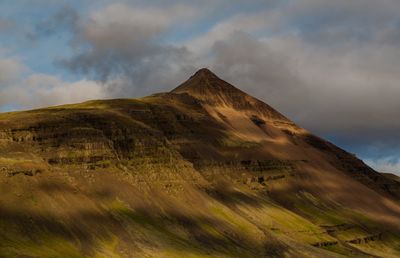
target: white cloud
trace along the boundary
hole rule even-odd
[[[86,100],[104,98],[107,96],[106,85],[93,81],[84,79],[73,82],[66,82],[55,76],[43,74],[29,74],[29,69],[15,58],[0,59],[0,108],[8,106],[17,106],[20,108],[30,108],[43,107],[53,105],[78,102]]]
[[[23,64],[16,58],[3,58],[1,59],[0,60],[0,87],[5,84],[10,82],[16,79],[21,75],[23,71],[27,70],[27,69],[24,64]]]
[[[185,43],[189,50],[199,55],[203,55],[211,49],[215,43],[219,41],[228,39],[231,35],[237,32],[245,32],[250,34],[268,30],[273,30],[277,26],[279,22],[281,17],[273,10],[269,11],[263,11],[251,14],[240,14],[218,23],[207,32],[192,39]]]
[[[25,86],[22,88],[14,85],[7,89],[4,94],[9,99],[17,100],[16,102],[25,108],[44,107],[54,105],[79,102],[92,99],[98,99],[105,98],[107,94],[105,86],[94,81],[88,80],[85,79],[73,82],[65,82],[54,76],[42,74],[33,74],[23,81],[21,83]]]
[[[368,159],[364,161],[370,166],[373,167],[376,171],[390,173],[396,174],[400,176],[400,161],[398,157],[384,157],[386,158],[376,159]]]
[[[151,50],[146,43],[146,41],[153,39],[163,32],[169,25],[183,18],[192,11],[184,6],[174,6],[166,9],[154,8],[136,8],[121,4],[112,4],[91,14],[89,20],[83,24],[79,35],[80,39],[91,44],[96,51],[104,51],[113,50],[122,52],[131,56],[138,55],[142,52],[145,54]]]

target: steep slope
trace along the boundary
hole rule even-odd
[[[298,148],[301,152],[304,147],[312,147],[320,152],[332,157],[334,165],[337,169],[342,170],[350,176],[372,188],[400,198],[400,194],[398,186],[395,182],[374,171],[353,155],[316,136],[299,127],[268,105],[257,99],[252,97],[219,78],[209,70],[204,68],[198,71],[187,81],[172,91],[172,93],[186,93],[198,100],[211,116],[226,126],[226,130],[246,140],[252,139],[259,142],[263,142],[278,143],[286,148],[293,148],[293,145],[306,144]],[[292,159],[294,154],[290,154],[287,158]],[[274,150],[279,149],[278,146],[274,146]]]
[[[398,182],[400,182],[400,177],[394,174],[390,173],[382,173],[384,176],[390,179],[394,180]]]
[[[341,256],[368,257],[372,256],[395,257],[400,255],[399,243],[400,239],[400,183],[375,171],[354,156],[302,129],[271,107],[220,79],[208,69],[201,69],[188,80],[170,92],[157,94],[140,99],[101,100],[29,111],[0,114],[0,257],[272,257],[332,257]]]

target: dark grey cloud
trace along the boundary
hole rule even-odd
[[[399,85],[400,63],[400,48],[398,20],[399,1],[384,1],[387,5],[383,7],[377,1],[333,1],[329,3],[318,1],[295,1],[267,14],[273,22],[265,25],[268,32],[265,36],[251,33],[254,36],[238,37],[238,31],[233,30],[213,44],[213,54],[212,66],[224,77],[256,96],[261,98],[275,107],[303,126],[319,134],[336,140],[339,144],[365,156],[382,158],[376,165],[388,160],[383,158],[391,153],[400,153],[400,120],[396,119],[400,109],[400,89]],[[231,19],[231,27],[237,27],[233,19]],[[225,29],[230,27],[225,23]]]
[[[335,1],[305,0],[292,1],[281,10],[285,17],[284,26],[290,27],[297,32],[299,36],[311,43],[316,43],[327,46],[334,46],[346,42],[357,42],[361,44],[366,41],[376,40],[377,33],[390,30],[391,33],[399,30],[400,18],[398,14],[400,11],[400,5],[398,1],[394,0],[385,0],[381,1],[367,0],[359,0],[349,1],[341,0]],[[387,33],[381,33],[380,37],[385,35],[391,37]]]
[[[151,7],[134,7],[123,4],[113,4],[96,11],[85,21],[77,25],[77,30],[74,40],[74,45],[77,50],[75,55],[69,59],[60,61],[62,65],[74,72],[84,74],[109,85],[111,96],[143,95],[163,89],[166,85],[173,86],[177,79],[183,79],[188,69],[193,70],[191,56],[186,47],[166,43],[162,43],[162,37],[172,25],[177,26],[179,22],[190,19],[194,14],[194,10],[184,5],[174,5],[167,8]]]
[[[260,97],[286,114],[300,124],[320,134],[325,135],[337,134],[352,138],[354,143],[361,143],[386,142],[388,146],[400,147],[400,121],[396,118],[400,109],[398,79],[400,73],[399,48],[392,47],[382,48],[374,43],[364,43],[363,48],[356,44],[345,44],[341,47],[327,49],[322,46],[313,46],[297,37],[283,37],[265,41],[250,37],[239,37],[237,33],[224,41],[217,42],[213,47],[214,55],[213,66],[223,77],[256,96]]]
[[[252,13],[247,13],[225,19],[218,23],[208,32],[196,39],[179,45],[174,45],[163,42],[163,38],[172,27],[179,27],[179,23],[191,21],[195,4],[184,5],[182,1],[176,1],[171,5],[162,8],[143,5],[111,4],[92,13],[88,19],[77,25],[75,43],[79,49],[74,57],[64,61],[64,65],[73,71],[88,75],[104,82],[121,78],[132,89],[123,88],[134,95],[139,88],[147,88],[152,84],[161,89],[178,80],[173,78],[178,74],[181,79],[185,71],[191,71],[196,65],[213,67],[225,77],[268,101],[310,128],[322,132],[338,131],[349,132],[361,127],[376,130],[395,126],[400,128],[399,122],[392,119],[398,109],[397,98],[399,94],[397,83],[400,66],[397,21],[400,4],[393,0],[384,0],[384,4],[372,0],[340,1],[297,0]],[[386,96],[385,105],[376,97],[378,92]],[[165,80],[167,72],[172,72],[170,80]],[[369,123],[367,118],[374,118],[375,123]],[[69,20],[62,16],[56,20]],[[224,6],[220,0],[215,5]]]
[[[289,65],[295,61],[289,53],[276,51],[269,43],[263,42],[255,38],[244,32],[235,31],[227,39],[217,41],[213,44],[212,51],[213,59],[211,63],[214,70],[228,80],[234,82],[260,98],[268,99],[269,96],[274,96],[274,102],[279,103],[285,103],[285,99],[292,98],[294,99],[301,96],[306,101],[309,92],[299,77],[298,72]],[[293,102],[294,106],[297,103]]]

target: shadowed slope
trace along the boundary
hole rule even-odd
[[[354,156],[299,127],[269,106],[220,79],[207,69],[202,69],[170,93],[162,93],[139,99],[99,100],[29,111],[0,114],[0,257],[27,256],[38,257],[132,257],[336,257],[343,255],[359,257],[382,256],[395,257],[400,255],[398,246],[400,231],[399,183],[376,172]]]
[[[272,119],[276,119],[290,121],[277,111],[268,105],[251,96],[216,76],[215,74],[206,68],[203,68],[198,71],[185,82],[170,92],[175,93],[186,93],[201,101],[203,103],[215,106],[224,106],[231,107],[238,110],[258,112]]]

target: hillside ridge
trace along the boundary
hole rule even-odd
[[[241,257],[371,257],[399,257],[400,226],[400,183],[391,177],[382,175],[351,154],[299,127],[268,105],[224,81],[207,69],[201,69],[171,92],[156,94],[139,99],[92,100],[82,103],[25,111],[0,114],[0,257]]]

